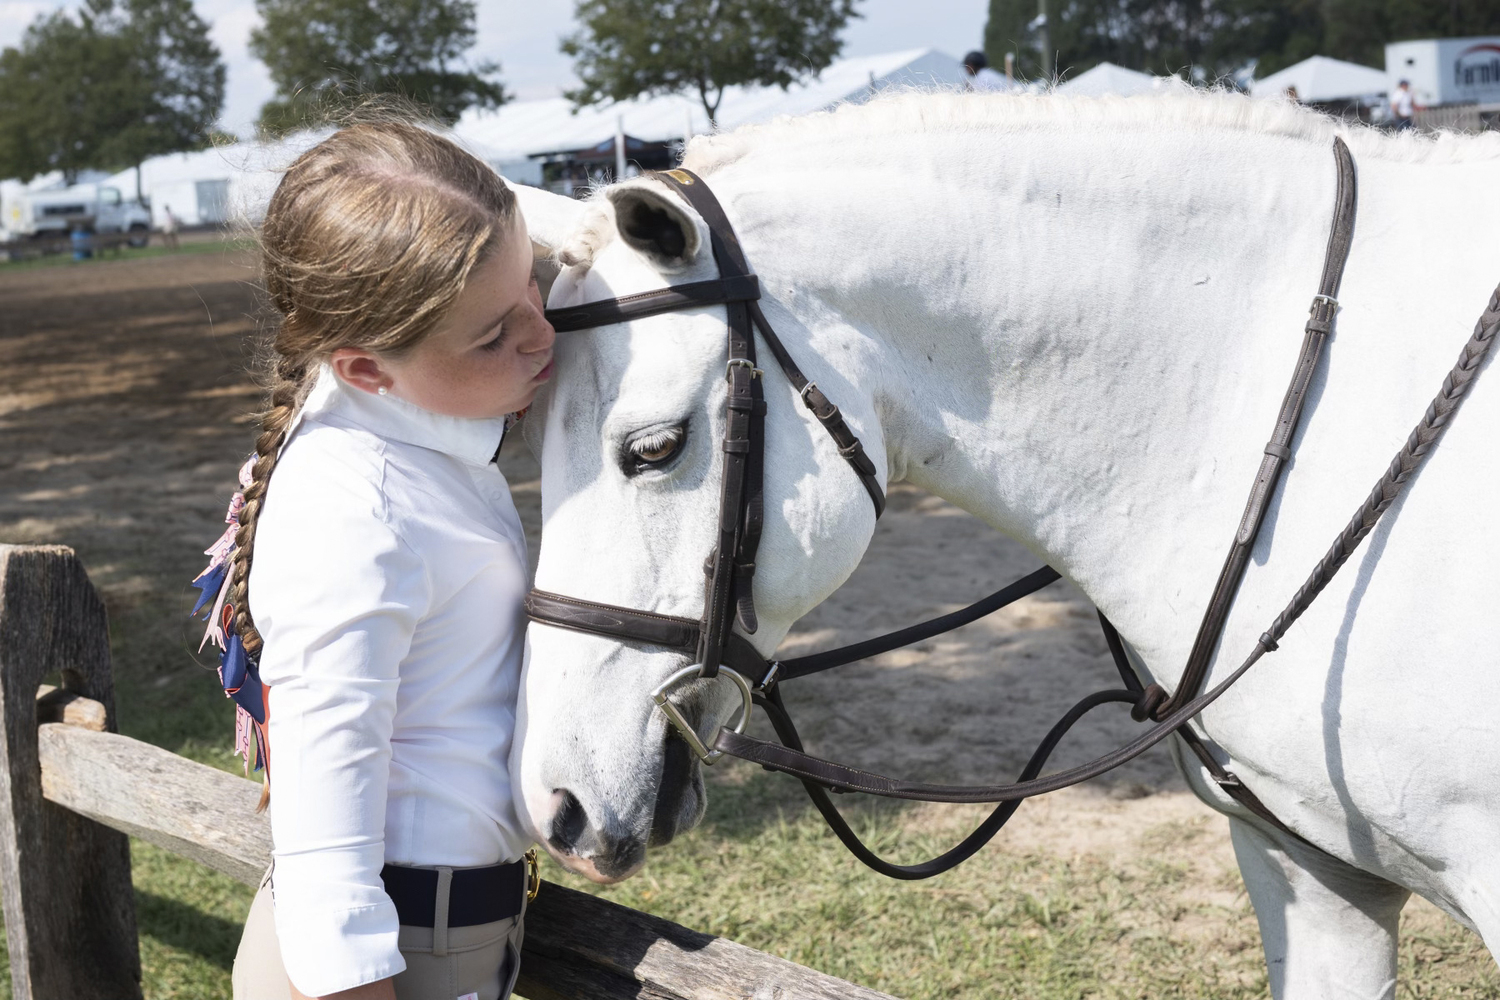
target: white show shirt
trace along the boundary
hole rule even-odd
[[[519,859],[530,845],[513,808],[508,764],[522,656],[527,565],[524,535],[505,480],[491,460],[503,433],[503,419],[464,419],[437,415],[391,396],[374,396],[344,384],[325,365],[276,464],[256,530],[249,591],[252,616],[264,640],[259,670],[269,692],[275,923],[286,971],[301,992],[315,997],[390,977],[406,968],[397,947],[398,917],[379,875],[384,863],[473,868]]]
[[[1010,79],[995,70],[988,67],[982,67],[969,80],[970,88],[975,91],[984,92],[1006,92],[1012,89],[1014,85]]]

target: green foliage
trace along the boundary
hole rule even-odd
[[[998,70],[1003,69],[1006,53],[1015,53],[1015,75],[1020,79],[1036,79],[1042,74],[1038,38],[1027,26],[1037,14],[1037,3],[1033,0],[990,0],[988,17],[984,31],[983,49],[990,66]]]
[[[90,0],[76,16],[61,11],[38,18],[28,29],[20,46],[0,52],[0,176],[29,177],[58,168],[71,179],[81,169],[127,167],[155,154],[203,147],[223,104],[225,69],[203,23],[188,0]]]
[[[250,50],[267,64],[278,95],[261,109],[261,129],[275,133],[316,122],[365,95],[391,95],[417,104],[443,122],[452,123],[470,106],[493,108],[507,99],[502,85],[490,78],[500,70],[497,63],[485,61],[469,67],[462,55],[474,45],[476,4],[471,0],[255,0],[265,23],[251,33]]]
[[[563,41],[562,52],[574,57],[582,86],[566,95],[578,106],[648,95],[696,92],[710,120],[715,120],[725,87],[752,84],[786,86],[824,69],[842,50],[839,34],[854,13],[855,0],[578,0],[576,18],[583,28]]]
[[[117,127],[111,130],[101,150],[105,162],[136,165],[148,157],[165,153],[206,147],[212,143],[212,131],[223,105],[226,72],[217,49],[208,36],[209,26],[197,15],[190,0],[121,0],[119,7],[110,9],[109,18],[115,32],[125,41],[130,98],[116,113]]]
[[[1209,80],[1232,73],[1254,62],[1262,77],[1317,53],[1382,68],[1386,43],[1403,39],[1500,33],[1500,0],[1453,0],[1439,4],[1414,0],[1048,0],[1050,40],[1060,75],[1075,76],[1103,61],[1158,74],[1197,69]],[[1035,78],[1040,72],[1039,39],[1027,26],[1037,14],[1036,0],[991,0],[984,47],[992,64],[1002,66],[1005,52],[1016,52],[1018,75]]]

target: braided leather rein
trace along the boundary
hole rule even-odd
[[[835,406],[799,370],[759,309],[760,286],[745,261],[731,226],[706,183],[685,169],[657,175],[694,207],[709,226],[713,253],[722,277],[548,312],[558,331],[592,328],[680,310],[722,304],[727,310],[729,332],[728,391],[718,542],[706,563],[704,618],[697,620],[610,605],[534,590],[525,599],[532,621],[623,641],[674,649],[697,660],[658,688],[654,699],[705,764],[728,754],[798,778],[833,830],[859,860],[882,874],[901,879],[929,878],[961,863],[993,838],[1025,798],[1077,784],[1123,764],[1176,732],[1228,796],[1269,824],[1297,836],[1212,755],[1208,744],[1186,725],[1276,646],[1397,498],[1446,428],[1500,329],[1500,287],[1494,294],[1442,389],[1374,489],[1300,589],[1237,669],[1206,693],[1199,694],[1265,513],[1290,454],[1307,392],[1337,311],[1336,295],[1352,239],[1357,194],[1352,159],[1342,139],[1334,139],[1338,189],[1322,278],[1311,308],[1301,353],[1245,510],[1175,694],[1140,683],[1114,626],[1100,613],[1100,623],[1124,687],[1089,694],[1052,727],[1014,784],[959,786],[902,781],[808,755],[781,700],[779,683],[917,642],[976,620],[1061,578],[1046,566],[969,607],[862,643],[784,661],[767,661],[732,626],[733,618],[751,635],[756,629],[752,591],[754,556],[761,534],[765,403],[754,351],[754,331],[759,331],[795,390],[836,443],[870,495],[878,518],[886,504],[874,467]],[[927,801],[999,803],[993,812],[956,847],[921,865],[897,865],[875,856],[857,837],[828,797],[831,790]],[[1051,753],[1072,725],[1094,708],[1107,703],[1129,703],[1134,719],[1157,723],[1135,741],[1085,764],[1038,778]],[[707,745],[669,697],[678,684],[722,673],[734,680],[744,696],[744,710],[735,728],[723,727]],[[752,700],[767,712],[781,744],[743,735]]]

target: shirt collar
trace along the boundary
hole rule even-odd
[[[438,414],[391,395],[375,395],[345,384],[328,364],[323,364],[313,387],[300,410],[299,417],[316,418],[325,415],[334,415],[387,440],[414,445],[454,456],[475,465],[485,465],[495,456],[507,426],[507,417],[467,418]]]

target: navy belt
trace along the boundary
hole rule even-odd
[[[451,868],[447,927],[473,926],[511,918],[522,913],[527,891],[527,862],[523,860],[481,868]],[[380,872],[386,891],[394,903],[401,925],[430,928],[435,927],[440,874],[437,868],[417,868],[387,864]]]

